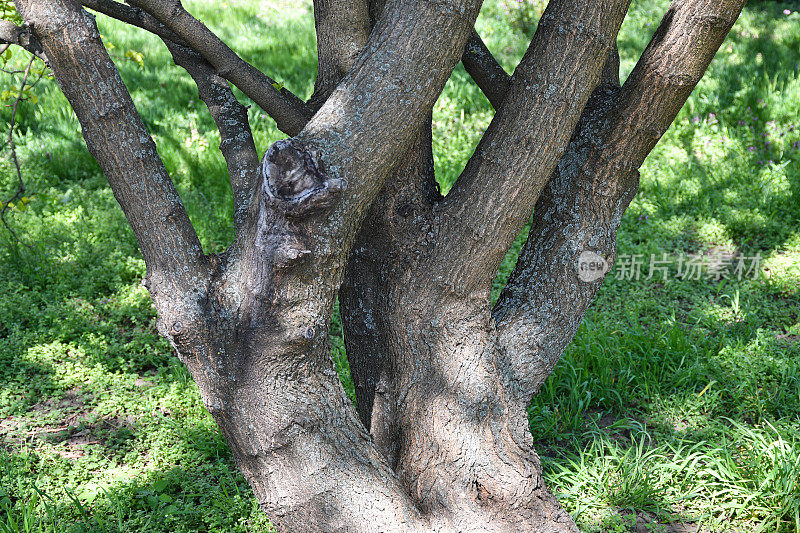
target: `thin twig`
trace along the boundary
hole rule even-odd
[[[15,167],[18,180],[18,187],[15,194],[9,199],[5,201],[0,200],[3,205],[0,211],[0,219],[6,228],[16,241],[20,242],[29,247],[30,245],[22,241],[6,220],[6,214],[12,202],[23,196],[25,191],[25,187],[21,172],[21,168],[18,157],[15,143],[13,137],[17,112],[20,102],[24,100],[23,96],[25,87],[32,67],[36,59],[35,56],[32,56],[24,72],[18,93],[13,105],[7,141],[10,151],[12,161]]]

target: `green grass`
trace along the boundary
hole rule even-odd
[[[621,223],[620,255],[643,254],[645,278],[651,255],[740,253],[765,257],[762,276],[740,280],[677,280],[674,264],[668,281],[608,277],[573,343],[529,409],[531,427],[550,485],[584,531],[663,530],[663,523],[688,523],[691,530],[800,532],[800,293],[800,14],[800,3],[751,2],[694,94],[642,169],[641,190]],[[0,531],[269,531],[268,525],[184,368],[155,333],[153,308],[139,283],[145,270],[137,246],[98,168],[81,141],[77,122],[53,82],[37,87],[38,104],[21,107],[17,139],[30,203],[10,213],[22,245],[0,229]],[[100,26],[207,249],[216,252],[230,243],[232,203],[217,132],[188,78],[172,63],[163,47],[146,34],[100,18]],[[191,2],[189,7],[245,57],[303,97],[311,94],[315,65],[313,23],[308,2],[242,0],[226,3]],[[451,186],[492,117],[492,108],[459,66],[434,109],[436,169],[444,192]],[[509,71],[522,54],[535,22],[518,23],[513,0],[487,0],[477,28]],[[620,37],[623,77],[628,74],[667,5],[663,0],[636,0]],[[250,114],[260,152],[280,136],[270,120],[253,105]],[[335,363],[351,392],[339,321],[331,327]],[[0,198],[9,196],[15,184],[11,165],[0,161]],[[521,238],[501,267],[494,296],[510,272]],[[129,49],[143,54],[144,64],[124,60]]]

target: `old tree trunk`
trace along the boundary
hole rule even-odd
[[[572,338],[603,277],[582,272],[588,262],[613,264],[619,219],[638,189],[638,168],[675,117],[741,11],[744,0],[675,0],[629,78],[620,86],[615,42],[630,0],[551,0],[525,55],[511,77],[502,70],[473,30],[481,0],[314,0],[319,63],[315,93],[306,103],[242,60],[176,0],[14,0],[27,25],[0,28],[0,38],[43,55],[80,120],[85,141],[102,168],[138,240],[148,269],[145,283],[158,309],[160,332],[168,338],[198,384],[203,402],[218,424],[261,505],[280,530],[299,532],[524,532],[575,531],[573,521],[543,485],[540,462],[532,446],[525,409]],[[156,33],[195,82],[220,131],[235,202],[235,241],[223,254],[205,255],[173,184],[85,7]],[[495,117],[450,194],[441,197],[434,182],[430,111],[460,59],[496,109]],[[337,295],[340,299],[346,345],[357,393],[358,412],[348,400],[331,362],[328,329]],[[243,91],[290,136],[258,157],[244,108],[232,94],[231,83]],[[497,305],[490,305],[489,288],[503,256],[534,211],[528,242]]]

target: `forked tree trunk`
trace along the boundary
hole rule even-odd
[[[15,0],[33,35],[13,30],[7,39],[43,53],[78,117],[89,149],[103,168],[141,246],[147,267],[146,284],[159,311],[159,326],[197,382],[203,402],[216,421],[261,505],[282,532],[575,532],[575,525],[543,483],[541,465],[532,445],[525,409],[569,343],[603,278],[581,274],[582,257],[613,264],[617,227],[638,186],[637,169],[677,114],[741,10],[744,0],[694,0],[674,3],[624,87],[619,86],[615,41],[629,0],[551,0],[527,53],[511,78],[506,75],[472,29],[481,2],[473,0],[316,0],[315,7],[320,63],[315,93],[307,105],[238,57],[175,0],[83,1],[84,5],[158,34],[193,79],[219,128],[235,201],[236,242],[222,255],[205,255],[174,187],[91,20],[77,0]],[[465,66],[498,111],[450,195],[442,198],[434,182],[430,110],[463,52]],[[273,144],[260,164],[243,106],[232,96],[230,81],[271,114],[292,138]],[[346,345],[356,389],[358,414],[347,399],[330,358],[328,329],[339,286]],[[506,252],[534,209],[534,223],[514,273],[494,309],[488,300],[491,283]]]

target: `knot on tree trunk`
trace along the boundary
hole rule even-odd
[[[287,216],[298,216],[329,206],[336,195],[346,188],[345,180],[327,175],[317,151],[309,149],[294,139],[276,141],[267,151],[262,161],[261,170],[266,201],[284,211]]]

